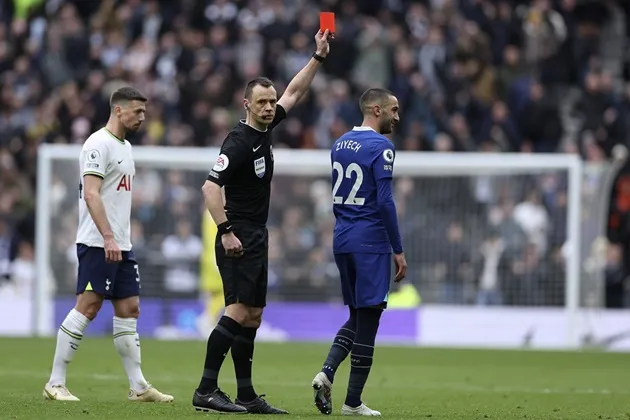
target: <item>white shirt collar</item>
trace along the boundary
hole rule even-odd
[[[372,128],[367,126],[354,126],[352,130],[355,131],[376,131]]]

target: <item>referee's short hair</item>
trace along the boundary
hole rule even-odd
[[[365,91],[361,96],[359,102],[360,109],[363,115],[369,112],[371,106],[376,105],[380,105],[391,96],[395,96],[392,92],[386,89],[380,88],[372,88]]]
[[[245,95],[244,95],[246,99],[251,100],[253,89],[257,86],[261,86],[266,88],[275,86],[269,78],[265,77],[259,77],[254,79],[253,79],[247,83],[245,91]]]

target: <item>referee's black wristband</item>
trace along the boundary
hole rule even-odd
[[[322,63],[324,62],[325,58],[317,54],[318,53],[313,53],[312,58],[313,58],[318,61]]]
[[[217,226],[218,232],[221,235],[227,234],[232,232],[232,224],[228,221],[222,223]]]

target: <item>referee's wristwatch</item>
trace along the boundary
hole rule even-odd
[[[314,54],[313,52],[312,58],[313,58],[321,63],[323,63],[325,59],[325,57],[319,55],[315,52]]]
[[[227,221],[222,223],[217,226],[218,232],[221,235],[232,233],[232,229],[233,229],[231,222]]]

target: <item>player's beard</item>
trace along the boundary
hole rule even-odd
[[[392,133],[393,127],[391,118],[386,118],[382,123],[380,127],[380,133],[384,135]]]
[[[140,124],[136,123],[129,126],[125,126],[125,129],[127,133],[134,133],[138,131],[142,125],[143,124]]]

